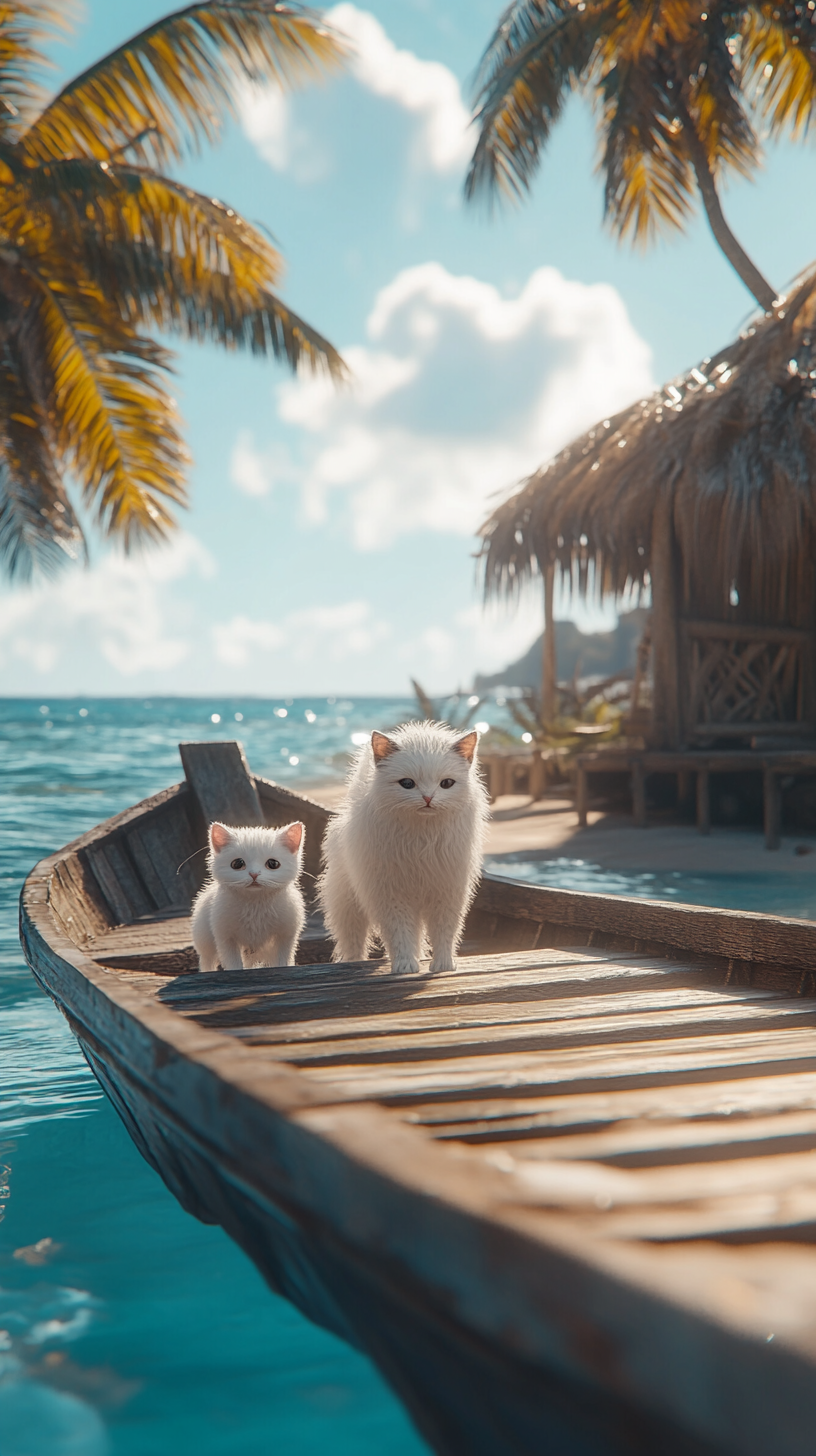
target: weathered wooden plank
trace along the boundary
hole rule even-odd
[[[767,963],[769,967],[793,967],[810,972],[816,964],[816,922],[744,912],[589,894],[529,885],[485,875],[476,896],[479,908],[496,913],[590,930],[601,935],[628,936],[635,940],[661,943],[687,961],[698,955]]]
[[[57,864],[49,886],[49,903],[69,937],[79,944],[110,928],[111,908],[101,894],[99,885],[86,860],[75,854],[68,854]]]
[[[816,1150],[816,1113],[815,1109],[790,1111],[742,1120],[724,1116],[716,1119],[681,1119],[664,1122],[654,1119],[632,1120],[588,1132],[490,1142],[491,1152],[504,1150],[509,1156],[526,1161],[560,1159],[600,1162],[629,1168],[764,1156]]]
[[[567,1001],[576,1015],[590,1014],[593,1009],[623,1010],[630,994],[654,995],[656,1006],[676,991],[679,997],[693,996],[698,988],[706,988],[716,1004],[718,996],[742,998],[760,1004],[775,993],[739,988],[712,991],[707,974],[688,972],[678,979],[646,970],[639,974],[634,968],[618,968],[607,974],[598,966],[597,975],[559,976],[542,981],[536,969],[470,977],[463,969],[460,979],[421,978],[408,988],[384,969],[360,982],[326,981],[314,967],[312,982],[295,982],[287,969],[232,974],[226,986],[221,972],[215,984],[212,978],[168,989],[166,1003],[188,1015],[210,1017],[215,1025],[223,1015],[225,1024],[304,1026],[304,1034],[318,1034],[318,1022],[327,1031],[336,1026],[340,1035],[348,1029],[338,1022],[348,1020],[375,1031],[404,1025],[420,1029],[434,1025],[489,1024],[490,1020],[513,1020],[516,1007],[520,1018],[546,1017],[552,1004]],[[120,941],[113,935],[106,940],[106,946],[113,949]],[[246,976],[258,975],[257,990]]]
[[[89,844],[82,853],[96,878],[116,920],[124,923],[152,912],[156,907],[138,874],[121,837],[113,835],[102,844]]]
[[[510,1133],[524,1137],[551,1132],[556,1139],[574,1130],[610,1127],[630,1120],[670,1125],[683,1118],[688,1123],[712,1118],[747,1126],[764,1115],[816,1109],[816,1073],[809,1071],[789,1074],[738,1075],[735,1079],[666,1083],[643,1087],[564,1093],[557,1089],[548,1096],[504,1094],[490,1098],[477,1092],[466,1100],[403,1104],[403,1119],[431,1128],[435,1135],[480,1139],[497,1139]]]
[[[581,1047],[576,1049],[552,1048],[545,1056],[532,1052],[432,1060],[303,1068],[303,1076],[331,1084],[333,1097],[359,1101],[370,1099],[395,1104],[406,1097],[414,1101],[447,1096],[454,1097],[479,1088],[484,1096],[525,1087],[558,1090],[569,1084],[584,1091],[612,1084],[622,1087],[721,1077],[729,1070],[732,1075],[751,1075],[759,1065],[775,1072],[816,1071],[816,1032],[795,1028],[788,1030],[732,1033],[724,1036],[678,1038],[668,1041],[622,1043],[619,1049]],[[267,1056],[281,1061],[281,1053],[258,1047],[254,1052],[260,1061]]]
[[[527,1159],[523,1144],[515,1155],[504,1150],[473,1151],[473,1156],[484,1156],[492,1165],[511,1174],[523,1184],[523,1190],[507,1192],[509,1197],[527,1197],[539,1206],[566,1206],[594,1211],[600,1208],[640,1208],[667,1205],[675,1209],[719,1199],[734,1207],[743,1198],[761,1197],[782,1200],[794,1192],[806,1193],[816,1213],[816,1159],[811,1151],[723,1160],[706,1160],[695,1163],[628,1169],[588,1160]]]
[[[279,1048],[282,1058],[302,1066],[362,1067],[379,1063],[450,1059],[452,1066],[467,1058],[474,1064],[477,1058],[586,1047],[589,1055],[603,1057],[609,1049],[631,1044],[636,1050],[643,1042],[667,1044],[696,1035],[704,1051],[724,1036],[769,1031],[784,1025],[811,1030],[813,1056],[816,1056],[816,1028],[811,1008],[791,999],[763,1007],[751,1003],[715,1008],[710,1003],[617,1013],[611,1010],[601,1017],[571,1015],[568,1007],[563,1008],[563,1018],[521,1020],[448,1027],[437,1030],[404,1029],[367,1036],[363,1029],[340,1036],[288,1037],[285,1023],[273,1030],[251,1024],[225,1028],[251,1046]],[[203,1025],[222,1027],[224,1021],[198,1017]]]
[[[218,819],[235,826],[262,825],[265,821],[259,797],[241,746],[237,741],[217,742],[184,742],[178,746],[186,778],[194,794],[204,820],[208,824]]]
[[[130,851],[158,906],[180,903],[189,905],[204,879],[206,840],[197,839],[183,806],[173,804],[168,810],[126,830],[125,835]]]
[[[724,1026],[745,1029],[743,1022],[758,1018],[764,1025],[794,1019],[797,1025],[815,1025],[815,1010],[790,997],[774,997],[770,992],[715,992],[707,987],[666,986],[651,990],[626,990],[589,997],[572,996],[553,1000],[504,1000],[500,993],[475,1003],[458,1000],[445,1004],[358,1013],[354,1006],[337,1007],[337,1015],[296,1020],[280,996],[239,996],[216,1005],[186,1005],[184,1013],[209,1026],[222,1026],[262,1037],[265,1045],[302,1041],[310,1045],[331,1044],[355,1058],[362,1047],[390,1048],[399,1045],[436,1045],[436,1038],[483,1036],[485,1045],[514,1032],[555,1031],[565,1024],[586,1026],[587,1033],[605,1040],[632,1026],[651,1033],[661,1024],[687,1026],[695,1021],[714,1030]],[[738,1015],[730,1016],[733,1006],[740,1006]]]

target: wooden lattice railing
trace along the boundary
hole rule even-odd
[[[774,724],[800,724],[804,717],[806,659],[813,650],[813,633],[792,628],[695,621],[681,622],[686,676],[687,725],[690,731],[705,725]]]

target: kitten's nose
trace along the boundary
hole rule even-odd
[[[257,881],[260,872],[253,872],[249,871],[250,875],[253,881]]]
[[[433,795],[429,796],[423,794],[423,797],[427,806],[430,806],[432,801]]]

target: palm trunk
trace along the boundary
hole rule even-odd
[[[771,310],[778,295],[745,252],[731,231],[724,217],[705,148],[689,111],[683,91],[679,84],[675,83],[678,93],[678,109],[689,159],[692,165],[708,220],[715,240],[747,288],[765,312]]]
[[[555,567],[551,564],[544,568],[544,633],[542,655],[542,679],[541,716],[544,724],[550,723],[557,715],[557,666],[553,615],[554,607],[554,587]]]

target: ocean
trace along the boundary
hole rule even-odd
[[[253,770],[286,783],[338,778],[358,737],[414,714],[412,699],[165,699],[0,700],[0,1371],[0,1450],[3,1456],[221,1456],[415,1456],[428,1450],[371,1364],[269,1291],[249,1261],[221,1232],[186,1216],[138,1153],[85,1065],[68,1027],[26,968],[17,937],[17,901],[26,872],[43,856],[121,809],[182,778],[177,746],[181,739],[240,737]],[[579,859],[543,863],[503,862],[491,866],[511,875],[564,886],[812,915],[811,876],[657,876],[644,871],[614,875]],[[502,707],[487,705],[479,715],[499,723]]]

